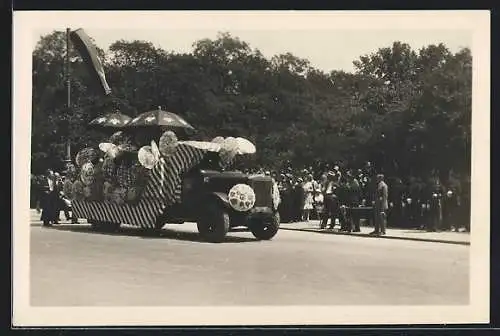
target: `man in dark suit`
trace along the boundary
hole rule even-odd
[[[335,225],[335,219],[339,218],[340,208],[338,201],[337,190],[337,186],[335,182],[336,176],[334,172],[330,171],[327,175],[327,180],[323,188],[324,200],[324,204],[325,208],[320,226],[322,228],[326,228],[328,225],[328,221],[330,218],[330,223],[329,228],[333,229]]]
[[[42,186],[43,190],[42,211],[41,215],[41,219],[43,222],[43,226],[50,226],[53,224],[58,224],[59,211],[59,200],[57,188],[56,183],[56,176],[52,170],[48,170],[47,175]]]
[[[358,207],[360,203],[361,199],[361,190],[360,185],[358,181],[351,172],[347,172],[348,186],[348,216],[347,220],[349,221],[349,225],[347,227],[349,232],[353,231],[356,232],[360,232],[360,219],[358,215],[355,215],[352,209]]]
[[[386,214],[388,207],[388,187],[384,180],[384,174],[379,174],[376,176],[377,186],[374,203],[374,212],[375,220],[374,218],[375,230],[370,234],[381,235],[386,235]]]

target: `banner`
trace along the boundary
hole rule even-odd
[[[97,81],[101,89],[103,90],[105,95],[111,94],[111,90],[107,82],[105,77],[104,68],[101,61],[98,56],[97,50],[95,46],[92,42],[89,36],[85,33],[83,29],[78,29],[70,33],[70,38],[74,46],[77,50],[87,65],[91,73],[93,78]]]

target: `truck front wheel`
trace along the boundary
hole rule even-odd
[[[203,211],[200,217],[197,222],[197,227],[200,234],[203,239],[214,243],[218,243],[223,242],[228,231],[230,226],[230,219],[228,213],[224,207],[214,202],[214,203],[209,204],[205,211]]]
[[[280,221],[279,213],[277,212],[273,214],[273,215],[263,219],[259,218],[254,220],[249,227],[254,237],[260,240],[269,240],[273,238],[277,233],[279,231]]]

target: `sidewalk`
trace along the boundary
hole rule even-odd
[[[319,228],[319,221],[314,220],[309,222],[281,223],[279,228],[285,230],[306,231],[327,234],[348,235],[372,238],[391,239],[395,239],[432,242],[467,245],[470,245],[470,233],[464,232],[452,232],[448,231],[440,232],[428,232],[420,230],[410,229],[406,229],[386,228],[386,236],[373,236],[368,234],[373,231],[373,227],[361,227],[361,232],[358,233],[340,232],[337,226],[334,230],[322,229]]]

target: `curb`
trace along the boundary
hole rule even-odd
[[[322,234],[327,234],[342,235],[362,237],[369,238],[390,239],[401,240],[418,241],[429,242],[442,243],[459,245],[470,246],[470,242],[464,241],[457,241],[441,239],[434,239],[424,238],[410,237],[390,236],[384,235],[386,236],[376,236],[363,233],[335,232],[337,231],[325,231],[318,229],[311,229],[303,228],[305,229],[293,228],[288,228],[280,227],[280,230],[298,231],[319,233]]]

